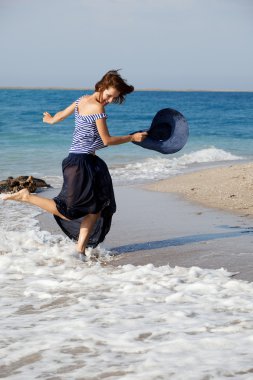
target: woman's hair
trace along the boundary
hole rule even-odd
[[[120,70],[110,70],[103,76],[101,80],[97,82],[95,86],[95,90],[100,93],[102,93],[106,88],[107,90],[110,86],[116,89],[120,93],[118,97],[114,99],[113,103],[118,103],[120,104],[124,102],[125,98],[126,95],[134,91],[134,87],[132,85],[128,85],[126,80],[122,78],[118,72]]]

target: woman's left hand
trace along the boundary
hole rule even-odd
[[[147,137],[148,133],[146,132],[136,132],[138,133],[134,133],[132,136],[132,142],[141,142]]]

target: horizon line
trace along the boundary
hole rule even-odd
[[[140,91],[138,92],[145,91],[149,92],[147,91],[174,92],[253,92],[253,88],[252,90],[232,89],[193,89],[189,88],[183,89],[174,89],[152,88],[137,88],[133,91]],[[86,87],[72,87],[50,86],[46,87],[40,86],[0,86],[0,90],[5,90],[3,89],[10,90],[83,90],[90,91],[94,90],[94,88]]]

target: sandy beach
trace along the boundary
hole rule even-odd
[[[188,267],[197,266],[203,268],[217,269],[224,268],[234,274],[236,278],[253,282],[253,258],[252,249],[253,239],[252,214],[253,210],[250,190],[252,186],[252,164],[244,164],[215,168],[178,176],[143,187],[129,186],[116,186],[115,191],[118,210],[114,217],[111,230],[102,246],[115,255],[111,264],[116,266],[126,264],[143,265],[150,263],[159,266],[168,264],[173,267]],[[57,234],[61,232],[49,214],[43,213],[39,217],[41,228]]]
[[[246,164],[232,165],[224,167],[219,167],[211,169],[202,170],[194,173],[181,175],[165,180],[157,182],[151,185],[147,186],[147,189],[164,192],[169,192],[181,194],[187,199],[204,205],[205,206],[217,208],[246,216],[253,216],[253,163],[248,163]]]

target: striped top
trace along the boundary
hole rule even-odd
[[[87,115],[80,115],[78,109],[78,104],[82,97],[77,100],[76,99],[75,116],[75,126],[72,143],[69,152],[72,153],[79,153],[94,154],[96,150],[106,147],[103,142],[101,138],[97,129],[96,123],[96,119],[107,118],[107,115],[104,113],[93,114]]]

